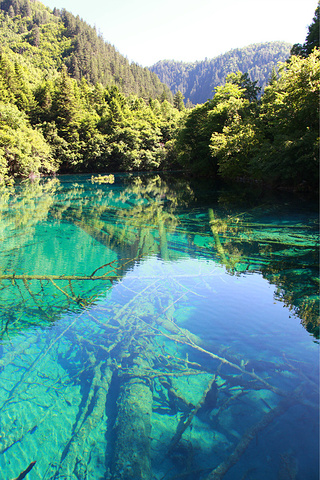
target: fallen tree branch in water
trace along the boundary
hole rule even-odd
[[[23,480],[26,476],[32,469],[35,466],[36,462],[37,461],[32,461],[29,466],[22,472],[21,472],[19,476],[13,479],[14,480]]]
[[[214,374],[212,378],[210,380],[207,387],[198,403],[185,420],[183,418],[178,424],[176,432],[170,443],[169,448],[169,452],[174,449],[175,446],[177,445],[185,431],[191,423],[194,417],[197,413],[203,404],[206,398],[207,393],[209,392],[212,386],[216,379],[216,374]]]
[[[20,343],[16,346],[15,350],[8,351],[7,353],[1,354],[3,355],[1,359],[0,360],[0,370],[4,369],[4,368],[15,360],[15,358],[20,356],[25,353],[25,352],[32,344],[37,342],[39,337],[37,336],[39,335],[33,335],[24,341],[21,339]]]
[[[146,372],[141,369],[141,373],[134,372],[132,373],[128,373],[124,370],[121,374],[125,377],[131,378],[133,377],[135,378],[148,379],[152,380],[156,378],[167,377],[176,377],[193,376],[202,375],[207,372],[201,371],[191,371],[193,370],[185,371],[168,372],[160,371],[159,372],[152,370],[146,371]]]
[[[262,419],[248,429],[243,436],[227,459],[223,461],[220,465],[210,472],[208,476],[206,476],[204,480],[221,480],[230,469],[236,464],[251,442],[259,432],[269,425],[274,419],[287,411],[295,402],[295,396],[293,395],[281,400],[279,404],[264,415]]]
[[[106,274],[101,276],[92,276],[84,275],[86,276],[76,275],[41,275],[33,274],[35,275],[29,274],[0,274],[0,280],[10,280],[12,281],[19,280],[75,280],[81,281],[88,280],[109,280],[111,281],[123,278],[119,275],[110,275]]]
[[[113,261],[98,267],[98,269],[97,267],[91,275],[91,277],[93,277],[97,271],[105,267],[110,266],[117,261],[115,260],[113,260]],[[112,270],[113,272],[117,269],[116,268]]]
[[[178,343],[183,344],[197,350],[210,356],[214,359],[219,360],[223,364],[229,365],[231,367],[241,372],[242,374],[250,376],[256,380],[256,381],[260,382],[266,386],[266,388],[281,396],[285,397],[288,395],[279,388],[272,385],[254,372],[246,370],[240,366],[228,360],[224,357],[222,357],[202,347],[197,341],[197,337],[186,329],[182,328],[173,323],[177,331],[181,334],[173,335],[169,335],[163,332],[160,333],[165,337]],[[167,328],[167,324],[161,321],[161,326],[164,326],[167,330],[172,331]],[[166,323],[172,323],[171,321]],[[151,328],[155,328],[151,326]]]
[[[113,369],[107,365],[104,369],[102,366],[102,361],[94,369],[94,373],[87,400],[82,412],[79,418],[73,435],[68,444],[67,451],[54,478],[67,478],[72,475],[75,469],[82,470],[80,474],[80,478],[86,478],[86,455],[90,456],[89,448],[85,453],[85,448],[91,431],[95,429],[105,413],[105,408],[107,396],[113,373]]]

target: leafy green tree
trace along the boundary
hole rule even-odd
[[[31,17],[32,15],[32,11],[31,6],[29,0],[25,0],[23,4],[22,9],[21,9],[23,17]]]
[[[316,9],[314,17],[312,22],[308,28],[308,32],[304,45],[298,44],[293,45],[291,52],[292,55],[298,55],[306,57],[311,54],[314,48],[320,48],[320,39],[319,41],[320,33],[320,1],[318,1],[318,5]]]
[[[12,5],[10,5],[8,12],[9,17],[12,18],[15,16],[15,12]]]
[[[167,142],[172,141],[176,137],[181,121],[184,116],[184,112],[179,112],[166,100],[159,104],[160,110],[158,108],[155,112],[157,116],[160,120],[160,127],[163,141],[166,145]]]
[[[52,106],[52,108],[60,136],[66,139],[71,137],[73,141],[77,141],[77,130],[79,123],[81,108],[80,102],[78,100],[76,92],[77,86],[68,75],[66,69],[64,68],[61,73],[60,77],[56,83]]]
[[[40,45],[40,32],[39,28],[37,24],[35,24],[30,33],[28,39],[29,37],[29,41],[32,46],[39,47]]]
[[[21,13],[20,6],[20,1],[18,0],[13,0],[11,5],[12,5],[15,15],[19,15]]]
[[[238,178],[242,177],[249,178],[252,176],[250,160],[255,153],[259,143],[259,134],[254,123],[243,119],[239,116],[235,121],[228,126],[224,127],[223,133],[213,132],[210,145],[212,154],[219,166],[218,171],[220,175],[226,178]]]
[[[258,92],[255,83],[251,82],[247,75],[238,72],[237,74],[231,74],[227,76],[226,83],[223,87],[217,87],[215,96],[213,100],[214,107],[209,113],[210,117],[214,120],[215,128],[210,140],[210,150],[215,163],[218,165],[218,171],[222,176],[231,177],[242,175],[248,176],[248,162],[252,153],[252,147],[256,145],[256,133],[252,121],[255,111],[254,104],[249,101],[256,99]]]
[[[22,66],[15,62],[14,67],[14,87],[15,103],[19,109],[29,113],[33,106],[34,100],[31,89],[25,79],[26,76]]]
[[[185,107],[184,102],[184,97],[180,90],[177,92],[176,92],[173,98],[173,103],[174,107],[178,109],[180,111],[184,110]]]
[[[319,168],[319,106],[320,84],[320,51],[316,49],[307,57],[292,56],[289,62],[281,66],[279,80],[268,86],[262,98],[261,111],[259,116],[261,140],[260,147],[252,163],[252,169],[257,175],[273,183],[287,184],[293,186],[308,184],[318,188]]]
[[[227,76],[225,85],[216,88],[216,92],[214,97],[210,104],[211,108],[209,114],[215,132],[222,133],[224,127],[232,123],[241,114],[244,109],[248,107],[250,102],[246,97],[246,90],[235,81],[235,74],[231,74]],[[238,76],[241,75],[240,71]]]
[[[58,165],[52,158],[50,148],[43,136],[38,130],[32,129],[28,122],[26,115],[22,112],[14,105],[7,104],[0,101],[0,178],[3,182],[7,175],[26,177],[32,175],[38,175],[41,173],[49,173],[56,172]]]
[[[269,79],[268,81],[268,85],[272,85],[274,83],[278,80],[278,74],[276,68],[273,68]]]
[[[248,73],[243,73],[239,71],[236,73],[232,73],[228,75],[226,79],[226,83],[232,83],[239,86],[240,88],[244,90],[244,97],[250,101],[248,102],[257,101],[258,97],[262,87],[257,86],[258,81],[251,81]]]
[[[202,175],[216,173],[217,168],[212,161],[209,145],[211,136],[214,130],[214,123],[209,115],[213,103],[208,101],[203,105],[198,106],[191,110],[182,123],[182,125],[178,132],[175,144],[175,149],[177,157],[177,161],[184,167]]]
[[[34,125],[39,124],[45,122],[50,122],[53,118],[52,106],[54,93],[54,85],[51,80],[47,80],[38,85],[37,86],[34,92],[34,105],[31,114],[31,120]]]
[[[0,76],[2,85],[2,89],[3,97],[1,97],[2,100],[6,99],[9,102],[15,103],[15,96],[14,94],[17,89],[17,86],[15,77],[14,66],[12,62],[7,58],[7,56],[0,52]]]

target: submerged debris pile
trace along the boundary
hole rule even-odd
[[[0,346],[0,467],[3,478],[11,479],[30,471],[30,480],[221,480],[239,464],[242,479],[264,478],[256,468],[251,448],[267,441],[276,443],[278,428],[303,409],[313,412],[317,403],[317,388],[311,366],[302,370],[299,363],[288,355],[269,357],[264,355],[260,337],[252,340],[255,353],[237,350],[237,343],[222,345],[220,338],[201,330],[196,305],[203,300],[203,294],[215,295],[209,280],[225,271],[232,275],[258,271],[278,286],[277,296],[286,304],[297,310],[308,330],[316,336],[315,303],[317,298],[303,263],[307,257],[311,270],[318,239],[310,225],[310,235],[302,236],[307,226],[271,224],[256,221],[251,214],[220,216],[211,207],[199,212],[196,222],[180,198],[181,210],[177,216],[177,191],[192,196],[186,189],[171,190],[158,177],[144,184],[138,177],[127,190],[116,193],[118,186],[109,178],[94,178],[86,182],[92,190],[84,194],[81,186],[74,184],[60,203],[60,190],[56,183],[58,201],[53,201],[48,188],[37,190],[39,200],[25,209],[9,195],[7,200],[21,213],[14,218],[25,229],[23,238],[13,229],[10,209],[1,217],[3,230],[3,264],[0,271],[0,331],[2,342]],[[296,478],[299,466],[294,454],[280,447],[276,453],[278,465],[262,464],[267,478]],[[72,271],[72,261],[63,249],[60,258],[51,239],[59,238],[60,222],[66,223],[68,242],[79,240],[82,250],[82,260],[76,251],[78,271]],[[181,272],[178,265],[181,258],[189,260],[199,254],[206,265],[206,274],[200,261]],[[49,233],[33,243],[33,233],[48,216]],[[23,271],[24,260],[31,250],[33,254],[32,272]],[[245,454],[252,460],[248,469],[240,464]],[[15,251],[21,252],[16,264],[10,263]],[[298,280],[307,275],[306,286]],[[298,301],[292,292],[298,290]]]
[[[129,282],[120,282],[113,288],[122,299],[122,303],[101,301],[85,306],[81,313],[73,313],[45,336],[40,332],[20,335],[19,342],[14,350],[4,347],[1,362],[0,384],[2,399],[0,410],[3,423],[1,434],[1,454],[9,479],[15,475],[9,463],[13,456],[19,460],[21,469],[37,459],[36,471],[43,473],[36,478],[49,479],[102,479],[123,480],[177,478],[212,480],[221,479],[240,459],[253,439],[290,408],[304,402],[302,393],[305,388],[316,390],[316,386],[284,357],[282,364],[275,365],[271,379],[269,363],[267,372],[263,372],[264,362],[256,362],[257,374],[246,359],[216,347],[184,327],[183,311],[186,307],[185,320],[188,315],[187,300],[194,292],[182,285],[177,289],[178,280],[173,276],[165,282],[158,276],[145,280],[143,289],[134,278]],[[294,388],[287,389],[287,376]],[[38,455],[42,447],[46,455]]]

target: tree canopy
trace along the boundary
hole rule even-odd
[[[166,157],[182,114],[166,100],[151,99],[147,102],[136,95],[125,96],[116,85],[105,87],[98,83],[94,86],[89,85],[84,78],[79,82],[69,76],[65,66],[54,79],[46,78],[31,89],[23,70],[3,53],[0,57],[0,90],[2,101],[0,105],[0,178],[2,182],[9,176],[18,176],[27,177],[43,173],[68,172],[85,172],[119,170],[124,171],[157,169],[170,166],[170,162]]]
[[[304,45],[298,44],[294,44],[291,51],[292,55],[299,55],[305,57],[312,53],[315,47],[320,48],[320,39],[319,41],[320,33],[320,1],[318,1],[318,5],[316,9],[314,17],[312,22],[308,28],[308,32]]]
[[[218,173],[225,178],[243,178],[262,181],[271,185],[290,185],[299,188],[318,188],[319,116],[320,70],[320,51],[316,47],[311,54],[305,58],[292,55],[289,61],[280,65],[277,80],[272,77],[260,100],[253,93],[256,87],[247,77],[240,72],[227,76],[225,85],[217,88],[213,99],[193,109],[188,115],[178,135],[176,145],[178,158],[183,165],[200,174],[205,175]]]

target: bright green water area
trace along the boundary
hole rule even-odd
[[[0,337],[0,458],[1,480],[24,479],[117,480],[233,480],[314,480],[318,478],[319,427],[318,422],[318,329],[319,281],[318,258],[319,239],[317,205],[301,197],[270,194],[241,186],[234,189],[170,177],[116,175],[113,183],[100,183],[88,176],[66,176],[22,184],[0,191]]]

